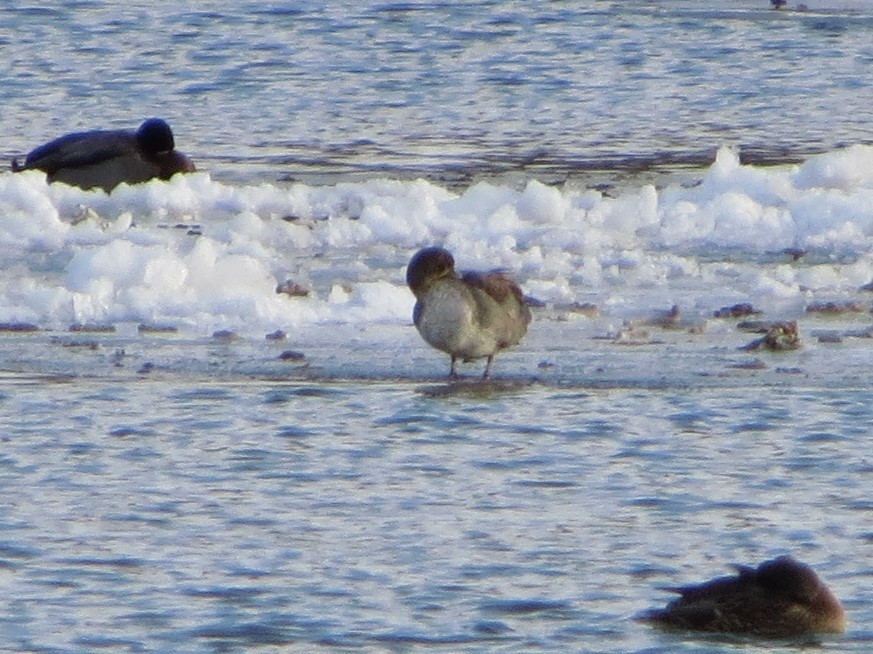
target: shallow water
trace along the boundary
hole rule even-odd
[[[726,573],[730,562],[754,563],[787,551],[813,564],[845,604],[851,622],[846,636],[823,639],[824,651],[867,651],[871,641],[869,491],[873,468],[863,444],[873,418],[867,397],[868,347],[859,345],[836,350],[840,372],[827,368],[836,351],[820,344],[794,353],[756,355],[736,350],[729,338],[662,332],[663,342],[632,346],[587,338],[576,325],[542,320],[529,344],[498,359],[495,381],[479,382],[471,365],[460,383],[444,383],[447,360],[419,346],[408,327],[381,360],[373,347],[338,360],[323,342],[296,342],[306,359],[277,367],[277,346],[267,343],[195,344],[164,337],[96,336],[89,346],[58,342],[46,334],[11,336],[2,342],[7,360],[44,348],[51,352],[39,374],[11,371],[0,381],[3,435],[1,555],[7,595],[2,640],[15,651],[552,651],[611,652],[736,651],[738,644],[657,632],[633,621],[633,616],[668,599],[657,587],[697,581]],[[760,651],[781,651],[782,645],[765,644]]]

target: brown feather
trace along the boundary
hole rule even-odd
[[[666,608],[650,611],[642,619],[665,627],[714,632],[743,633],[764,636],[781,637],[820,632],[842,632],[845,625],[844,611],[840,603],[810,567],[786,555],[752,568],[737,565],[738,575],[731,577],[722,577],[700,584],[668,589],[681,594],[679,598],[669,603]]]

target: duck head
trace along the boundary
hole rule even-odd
[[[417,297],[428,290],[433,283],[443,278],[454,276],[454,260],[452,254],[444,248],[436,247],[429,247],[420,250],[413,256],[407,267],[406,280],[409,287]]]
[[[162,179],[168,179],[177,172],[194,172],[196,168],[189,158],[175,149],[174,135],[170,127],[164,120],[157,118],[149,118],[142,123],[135,133],[136,142],[142,157],[159,168],[156,175]]]
[[[756,579],[760,585],[774,593],[782,595],[802,604],[812,606],[819,605],[842,614],[842,609],[840,604],[810,566],[800,562],[790,556],[784,555],[773,560],[762,563],[756,571]]]
[[[175,148],[174,136],[170,127],[164,120],[157,118],[149,118],[141,124],[136,133],[136,140],[142,151],[150,155],[158,155],[171,152]]]

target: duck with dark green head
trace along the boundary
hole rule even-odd
[[[121,183],[134,184],[145,182],[155,178],[167,180],[175,174],[194,172],[195,166],[189,158],[175,149],[174,135],[169,125],[160,118],[148,118],[135,130],[96,130],[66,134],[32,150],[21,165],[16,158],[12,163],[12,171],[39,170],[46,173],[48,183],[59,182],[85,189],[100,188],[109,193]]]

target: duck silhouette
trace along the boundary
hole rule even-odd
[[[786,637],[817,633],[842,633],[845,629],[845,614],[840,602],[809,566],[786,555],[760,564],[757,568],[735,565],[738,575],[718,578],[700,584],[666,589],[681,595],[663,609],[653,610],[641,616],[640,620],[666,628],[754,635],[768,637]]]
[[[456,273],[451,252],[439,247],[427,247],[417,252],[409,262],[406,275],[407,282],[417,300],[413,312],[414,324],[425,341],[432,347],[451,355],[450,378],[457,378],[456,362],[459,358],[466,362],[483,358],[487,359],[483,379],[489,377],[494,357],[499,351],[517,344],[526,333],[531,317],[520,288],[501,271]]]
[[[189,158],[176,150],[173,132],[163,119],[151,118],[144,121],[137,130],[99,130],[67,134],[36,148],[28,154],[22,166],[15,158],[12,163],[12,171],[39,170],[45,172],[49,183],[60,182],[86,189],[101,188],[108,193],[121,183],[136,184],[156,178],[167,180],[178,172],[193,172],[196,168]]]

